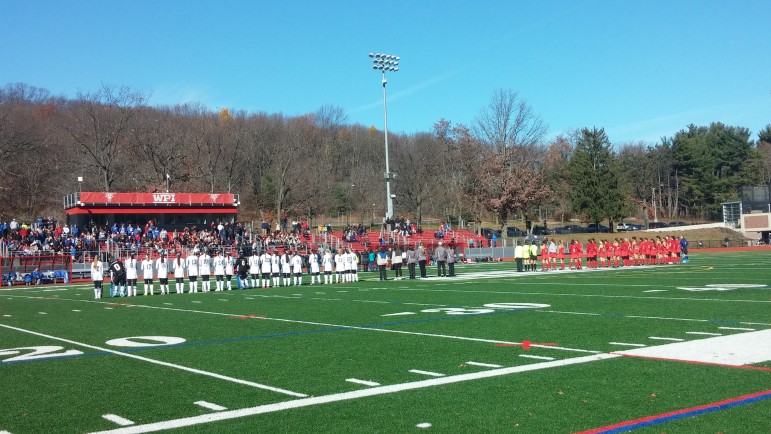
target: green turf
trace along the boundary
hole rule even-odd
[[[745,331],[724,328],[770,329],[771,325],[771,252],[693,254],[689,264],[573,273],[564,272],[479,278],[513,269],[512,262],[458,266],[458,279],[397,280],[379,281],[374,273],[360,273],[361,283],[330,285],[301,286],[190,294],[161,295],[94,300],[90,284],[5,288],[0,293],[0,326],[0,353],[0,433],[87,432],[120,428],[101,416],[112,413],[131,420],[142,433],[142,425],[216,413],[193,403],[202,400],[234,410],[259,407],[267,412],[176,428],[177,432],[509,432],[574,432],[706,404],[771,389],[771,371],[623,357],[541,369],[552,357],[555,362],[630,349],[611,342],[656,346],[669,343],[651,337],[690,340],[710,338],[705,333],[728,335]],[[753,433],[771,431],[771,401],[767,400],[643,428],[639,432],[714,432]],[[184,338],[183,344],[130,348],[107,344],[115,338],[159,336]],[[431,379],[460,379],[463,374],[495,372],[495,368],[466,362],[538,369],[432,386]],[[345,380],[354,379],[415,388],[395,391],[376,387],[373,396],[356,396],[354,392],[372,388]],[[70,356],[17,361],[7,360],[47,345],[51,356],[70,350]],[[291,393],[324,398],[338,394],[344,399],[284,409],[274,405],[309,402]],[[770,285],[761,287],[697,291],[684,290],[723,284]],[[503,303],[539,303],[547,306],[532,308],[485,307]],[[527,339],[534,345],[529,351],[518,344]],[[754,365],[771,369],[771,360]],[[443,374],[439,378],[409,370]]]

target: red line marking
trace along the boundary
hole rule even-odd
[[[666,417],[676,416],[680,414],[692,412],[704,409],[718,407],[724,405],[767,395],[771,393],[771,389],[765,391],[749,394],[703,405],[691,407],[673,411],[626,421],[614,424],[574,433],[575,434],[594,434],[606,432],[615,429],[638,424],[654,420],[668,418]]]
[[[734,365],[710,362],[686,360],[679,359],[648,356],[618,353],[609,353],[609,354],[618,355],[626,357],[644,359],[658,361],[665,361],[686,363],[698,365],[702,365],[724,367],[739,369],[758,370],[771,372],[771,368],[748,365]]]

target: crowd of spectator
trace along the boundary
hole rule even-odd
[[[105,225],[97,225],[92,221],[85,229],[74,225],[60,224],[52,218],[44,219],[40,216],[33,224],[22,223],[14,219],[10,222],[0,222],[0,241],[10,255],[55,254],[70,254],[74,260],[82,260],[86,252],[96,251],[106,248],[115,248],[126,251],[172,251],[180,249],[206,248],[210,250],[217,250],[223,248],[238,250],[248,243],[251,238],[249,229],[241,222],[224,222],[216,221],[204,226],[175,229],[162,227],[152,220],[147,221],[144,225],[122,222],[116,222]],[[265,222],[261,226],[264,236],[255,235],[251,247],[260,250],[267,247],[289,247],[295,249],[306,248],[311,237],[307,221],[292,221],[291,225],[283,218],[276,226],[276,230],[271,230],[271,225]],[[346,227],[345,234],[352,239],[364,229],[360,226]]]
[[[241,222],[214,222],[204,227],[185,227],[180,230],[168,230],[158,225],[151,219],[143,225],[116,222],[111,225],[97,225],[92,222],[85,229],[75,225],[60,224],[52,218],[44,219],[40,216],[33,224],[22,223],[15,219],[10,222],[0,222],[0,241],[10,255],[51,254],[70,254],[75,259],[82,257],[83,252],[100,250],[100,247],[116,247],[123,250],[136,251],[141,249],[168,250],[199,247],[217,248],[225,246],[237,248],[249,233]]]

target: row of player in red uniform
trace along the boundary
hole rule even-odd
[[[668,264],[687,262],[687,242],[684,237],[670,237],[643,238],[637,239],[637,237],[608,240],[599,240],[589,239],[585,247],[578,240],[572,240],[566,245],[561,241],[553,241],[544,240],[541,249],[542,270],[556,269],[558,261],[561,269],[565,268],[564,260],[569,259],[569,268],[583,269],[582,258],[586,252],[587,268],[611,267],[645,265]]]

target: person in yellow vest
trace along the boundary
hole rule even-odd
[[[530,260],[530,270],[533,271],[537,271],[537,261],[539,252],[539,248],[538,245],[535,240],[532,240],[529,248]]]
[[[523,254],[524,252],[524,247],[520,241],[517,241],[514,251],[514,257],[516,264],[517,272],[522,272],[524,266],[523,262],[524,258]]]

